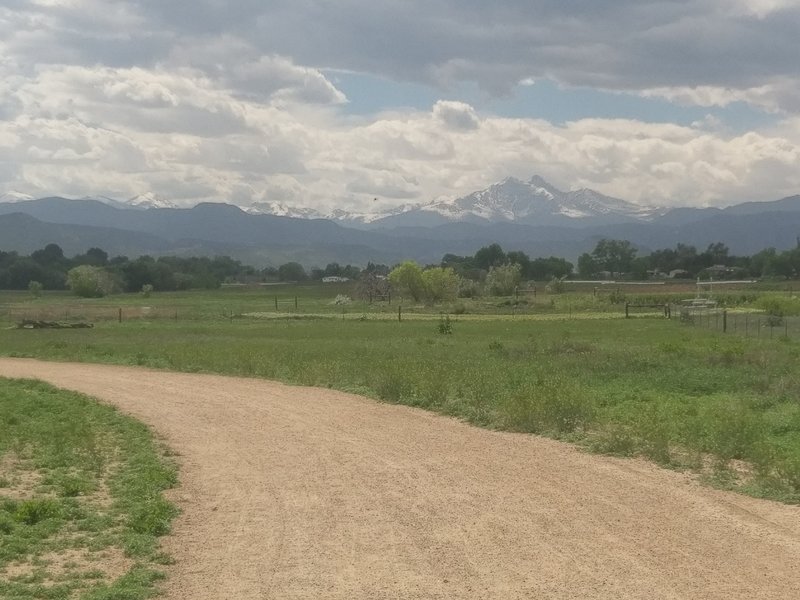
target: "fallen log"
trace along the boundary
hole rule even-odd
[[[25,319],[16,325],[18,329],[78,329],[93,328],[93,324],[81,322],[73,323],[68,323],[53,321],[49,321]]]

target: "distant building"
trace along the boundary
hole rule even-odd
[[[740,267],[731,267],[723,265],[714,265],[703,270],[701,273],[710,277],[717,279],[730,279],[741,275],[744,271],[744,269]]]
[[[347,282],[351,280],[346,277],[334,276],[327,276],[322,278],[322,283],[336,283]]]

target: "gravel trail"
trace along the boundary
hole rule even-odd
[[[800,599],[800,509],[702,487],[690,476],[661,469],[646,462],[589,455],[562,443],[538,437],[482,430],[445,417],[330,390],[289,386],[264,380],[165,372],[126,367],[0,359],[1,376],[34,378],[92,395],[146,422],[181,456],[180,487],[173,494],[183,511],[165,545],[177,562],[168,569],[167,599],[527,599]]]

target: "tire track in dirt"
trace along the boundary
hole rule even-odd
[[[166,585],[167,599],[425,599],[438,598],[769,599],[792,600],[800,597],[800,509],[702,487],[689,476],[661,469],[642,461],[587,455],[566,444],[532,436],[487,431],[420,410],[382,404],[361,397],[328,390],[289,386],[262,380],[165,372],[114,366],[0,359],[0,376],[37,378],[100,398],[149,424],[181,457],[181,485],[173,494],[183,511],[165,545],[176,560]]]

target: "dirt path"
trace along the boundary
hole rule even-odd
[[[587,455],[561,443],[535,437],[480,430],[453,420],[410,408],[386,405],[348,394],[247,379],[150,371],[123,367],[0,359],[0,375],[37,378],[101,398],[148,423],[182,456],[181,487],[177,495],[184,512],[167,544],[176,561],[167,584],[168,599],[335,599],[488,598],[795,599],[800,597],[800,509],[703,488],[686,476],[640,462]]]

